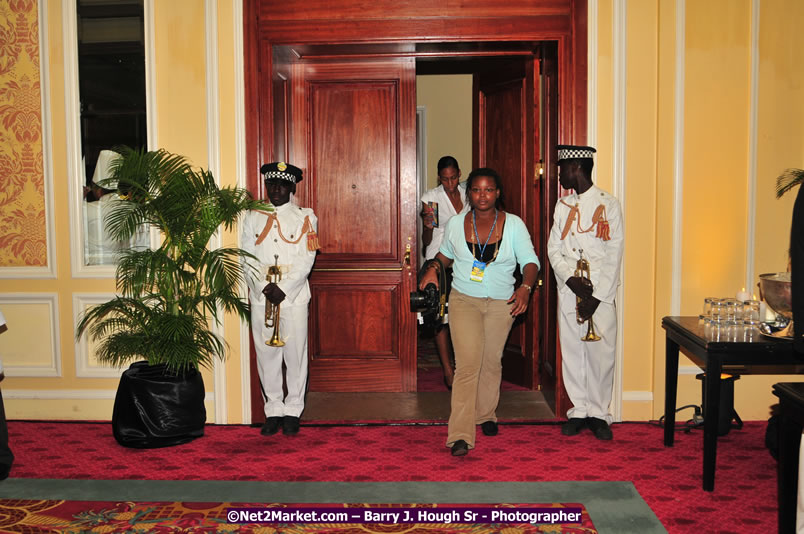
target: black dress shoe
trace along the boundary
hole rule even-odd
[[[0,480],[4,480],[7,479],[10,473],[11,466],[10,465],[0,464]]]
[[[568,436],[573,436],[579,434],[587,425],[587,420],[583,418],[570,418],[568,421],[562,424],[561,431],[562,434]]]
[[[285,416],[283,422],[283,435],[295,435],[299,433],[300,427],[300,421],[299,417],[289,416]]]
[[[451,452],[452,456],[462,456],[467,454],[469,449],[467,442],[463,440],[458,440],[451,446]]]
[[[482,432],[485,436],[496,436],[499,430],[497,422],[491,421],[486,421],[481,424],[481,428]]]
[[[263,435],[267,436],[276,434],[278,431],[282,422],[282,417],[268,417],[265,422],[262,426],[260,433]]]
[[[613,440],[613,435],[609,425],[606,421],[598,418],[590,417],[586,419],[589,427],[592,431],[597,439],[602,440]]]

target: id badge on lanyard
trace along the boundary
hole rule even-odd
[[[487,264],[487,263],[476,260],[474,260],[472,268],[470,275],[470,281],[477,282],[482,282]]]
[[[470,275],[470,281],[481,283],[483,280],[487,263],[476,259],[475,258]],[[495,207],[495,216],[494,221],[484,244],[480,248],[480,258],[483,258],[486,247],[496,225],[498,213]],[[473,219],[473,226],[475,237],[478,243],[480,242],[479,237],[477,234],[477,228],[475,214],[474,210],[472,211]],[[499,242],[496,246],[499,247]]]

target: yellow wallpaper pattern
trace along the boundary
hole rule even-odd
[[[47,262],[40,81],[38,16],[36,0],[0,0],[0,267],[45,266]]]

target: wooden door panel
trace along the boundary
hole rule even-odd
[[[507,83],[492,87],[485,87],[482,94],[485,119],[483,137],[485,144],[484,156],[485,166],[493,168],[500,174],[503,185],[503,201],[506,210],[524,219],[523,192],[525,158],[523,151],[525,130],[524,103],[524,77]],[[527,378],[531,367],[526,347],[525,333],[526,319],[521,317],[515,321],[509,336],[504,363],[504,375],[506,380],[522,385],[532,386]]]
[[[317,362],[314,372],[309,373],[308,385],[309,391],[330,392],[394,392],[407,391],[403,376],[399,371],[399,366],[392,361],[371,361],[348,360],[340,361],[329,360]],[[349,380],[342,380],[344,376],[348,376]]]
[[[416,257],[415,96],[415,65],[412,60],[362,60],[303,62],[294,68],[292,161],[306,162],[305,176],[311,177],[305,191],[319,219],[320,250],[311,276],[310,391],[416,391],[416,316],[408,310],[409,292],[415,288],[416,276],[409,259]]]
[[[529,63],[532,59],[523,59],[518,63],[510,63],[481,71],[475,75],[475,119],[477,126],[475,150],[477,161],[480,166],[493,168],[501,176],[503,188],[503,202],[507,211],[520,217],[526,223],[533,239],[539,235],[535,227],[532,211],[533,199],[529,179],[534,170],[534,149],[537,137],[535,126],[533,69]],[[534,368],[539,356],[538,331],[538,299],[534,298],[527,315],[517,319],[512,328],[503,356],[503,376],[506,380],[528,387],[535,387]],[[518,270],[516,276],[520,278]]]
[[[400,187],[396,161],[399,144],[397,132],[398,122],[396,113],[399,106],[398,87],[395,81],[356,83],[333,81],[310,83],[311,117],[310,129],[312,134],[311,165],[319,179],[314,182],[315,197],[320,200],[318,217],[327,222],[319,231],[325,259],[338,255],[348,258],[398,260],[396,232],[400,205],[398,196]]]
[[[397,331],[399,302],[400,298],[398,284],[370,283],[345,287],[340,283],[328,283],[320,282],[314,286],[312,314],[314,328],[320,332],[331,331],[331,335],[320,335],[315,337],[317,345],[312,352],[313,360],[339,359],[393,359],[398,361],[399,352]],[[391,314],[379,314],[365,313],[372,310],[391,310]]]
[[[493,168],[500,174],[503,182],[503,200],[506,210],[524,219],[523,193],[522,189],[524,168],[524,155],[522,151],[524,130],[524,79],[492,91],[485,91],[484,96],[487,118],[484,125],[485,151],[485,166]]]

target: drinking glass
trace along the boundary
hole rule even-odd
[[[710,316],[713,322],[718,322],[726,319],[726,307],[725,302],[719,299],[715,299],[711,304],[711,309]]]
[[[704,317],[703,321],[704,333],[704,337],[708,340],[710,335],[712,326],[712,321],[711,317]]]
[[[713,302],[719,301],[720,299],[713,297],[708,297],[704,299],[703,314],[703,316],[711,316]]]
[[[743,341],[743,326],[742,321],[728,320],[726,323],[726,332],[725,341],[732,342]]]
[[[748,342],[755,342],[759,341],[761,337],[759,327],[759,321],[753,320],[744,320],[743,341]]]
[[[742,306],[736,299],[724,299],[725,307],[725,312],[726,320],[737,320],[741,318],[741,317],[738,318],[738,306],[740,309],[740,316]]]
[[[727,328],[726,321],[711,319],[707,339],[710,341],[727,341]]]
[[[746,321],[760,321],[760,302],[756,300],[746,300],[743,305],[743,319]]]

